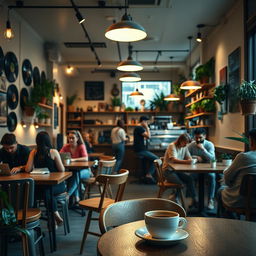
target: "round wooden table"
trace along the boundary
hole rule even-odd
[[[242,256],[240,255],[252,256],[256,256],[256,223],[244,221],[218,218],[188,217],[188,223],[185,229],[189,234],[188,238],[175,245],[169,246],[159,246],[149,244],[135,235],[135,230],[145,225],[144,221],[138,221],[122,225],[104,234],[98,241],[98,255],[105,256],[146,256],[176,256],[174,255],[183,256]]]

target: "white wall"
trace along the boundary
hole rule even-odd
[[[224,17],[220,24],[207,38],[203,43],[203,61],[204,63],[212,57],[216,58],[215,59],[215,66],[216,76],[215,80],[217,85],[219,85],[219,72],[223,67],[228,66],[228,55],[233,52],[236,48],[241,47],[241,81],[244,77],[244,45],[243,12],[243,1],[239,0],[233,7],[228,14]],[[218,120],[216,114],[215,125],[215,129],[210,129],[210,138],[216,146],[226,147],[235,149],[239,150],[243,150],[243,143],[241,143],[226,139],[223,137],[230,136],[238,136],[232,131],[236,131],[242,133],[244,130],[244,117],[239,113],[229,113],[223,116],[223,121]]]

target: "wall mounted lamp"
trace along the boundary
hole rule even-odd
[[[140,25],[139,24],[132,21],[132,17],[127,13],[128,0],[125,0],[125,13],[122,17],[121,21],[113,24],[107,28],[106,32],[105,33],[105,37],[109,39],[114,41],[125,42],[131,42],[143,40],[145,38],[146,38],[147,34],[144,28]]]
[[[69,75],[73,73],[74,68],[72,66],[68,65],[66,68],[66,73]]]
[[[198,30],[197,37],[196,36],[196,41],[200,43],[202,42],[202,35],[200,31],[201,27],[202,28],[206,26],[203,24],[198,24],[197,26]]]
[[[9,17],[9,10],[8,8],[8,13],[7,17],[6,28],[4,32],[4,37],[8,40],[12,40],[10,39],[14,38],[14,33],[11,27],[11,25]]]
[[[62,100],[63,100],[63,97],[61,93],[59,95],[59,99]]]
[[[21,122],[20,123],[23,128],[26,128],[27,126],[27,124],[23,121],[25,120],[21,120]]]
[[[141,78],[138,74],[134,73],[126,73],[120,77],[119,80],[122,81],[126,81],[133,82],[140,81],[141,79]]]
[[[34,122],[34,126],[37,130],[39,127],[39,126],[37,122],[35,120]]]

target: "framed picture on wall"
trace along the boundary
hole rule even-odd
[[[228,106],[229,112],[233,113],[238,112],[239,112],[239,101],[238,92],[240,84],[240,66],[241,50],[239,46],[238,48],[231,53],[228,57]]]
[[[85,91],[85,100],[104,100],[104,81],[86,81],[85,83],[84,81]]]
[[[54,129],[56,129],[59,125],[59,112],[58,114],[59,110],[59,109],[56,103],[54,103]]]
[[[219,73],[219,77],[220,85],[228,86],[227,83],[227,66],[226,66],[220,70]],[[222,114],[226,114],[228,111],[228,94],[226,94],[226,97],[221,106],[221,112]]]
[[[6,127],[7,125],[7,94],[3,92],[0,92],[0,127]]]
[[[4,76],[0,76],[0,91],[2,92],[6,92],[7,90],[6,82],[6,78]]]

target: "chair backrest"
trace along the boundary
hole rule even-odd
[[[98,168],[97,175],[104,174],[112,174],[113,171],[116,163],[116,159],[112,160],[100,160],[99,163]]]
[[[27,210],[28,208],[32,208],[34,204],[34,180],[30,178],[27,179],[17,180],[0,181],[0,188],[7,193],[8,201],[13,207],[15,212],[16,217],[17,217],[18,211],[22,209],[22,227],[26,227]],[[1,202],[1,208],[4,207],[3,202]]]
[[[163,175],[162,168],[162,161],[161,159],[158,159],[154,160],[154,162],[155,168],[157,172],[157,178],[160,185],[163,186],[164,184],[164,180],[165,180]]]
[[[173,211],[178,212],[181,217],[185,217],[186,215],[184,208],[172,201],[160,198],[145,198],[141,199],[137,199],[122,201],[112,204],[103,210],[101,211],[100,215],[99,224],[101,232],[104,233],[110,229],[127,223],[145,219],[144,218],[144,213],[148,211],[155,210],[169,210]]]
[[[102,207],[104,200],[106,196],[107,190],[109,189],[109,185],[118,185],[118,187],[115,198],[115,202],[121,201],[123,196],[124,191],[127,180],[128,179],[129,171],[125,169],[121,169],[119,173],[120,174],[113,175],[105,174],[101,174],[98,176],[97,176],[96,180],[98,183],[103,185],[103,189],[101,195],[101,197],[98,209],[100,210]]]
[[[256,195],[256,188],[255,190],[256,184],[256,173],[250,173],[245,175],[244,174],[240,188],[240,195],[244,196],[245,198],[245,206],[247,213],[245,214],[249,216],[246,217],[250,217],[251,210],[253,209],[253,201],[255,205]]]

